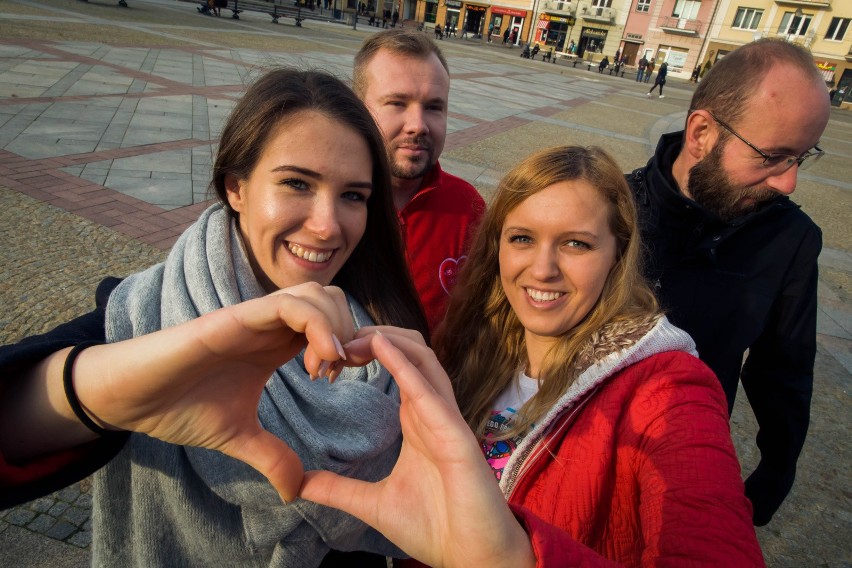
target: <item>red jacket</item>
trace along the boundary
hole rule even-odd
[[[408,263],[419,296],[425,311],[430,331],[434,331],[445,315],[448,292],[454,284],[461,263],[465,260],[470,241],[478,223],[485,210],[485,202],[474,187],[460,178],[446,173],[437,162],[424,179],[422,187],[398,214]]]
[[[615,373],[586,398],[581,411],[570,417],[570,410],[560,414],[524,466],[509,497],[510,506],[530,534],[539,566],[764,566],[752,523],[750,502],[746,498],[735,451],[729,433],[726,400],[717,379],[705,365],[689,354],[671,351],[654,355]]]

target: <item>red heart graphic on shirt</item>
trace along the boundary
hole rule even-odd
[[[439,279],[443,289],[448,295],[455,282],[458,272],[467,256],[465,255],[457,259],[451,258],[444,259],[440,265],[439,270]]]

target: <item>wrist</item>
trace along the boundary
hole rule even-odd
[[[84,350],[104,344],[99,341],[89,341],[78,344],[71,349],[66,356],[63,371],[63,385],[67,403],[80,423],[94,433],[102,437],[113,435],[121,430],[100,419],[80,398],[78,394],[77,383],[78,376],[76,372],[78,359]]]

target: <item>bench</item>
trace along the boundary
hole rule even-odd
[[[574,61],[576,67],[577,56],[571,53],[561,52],[554,52],[551,57],[551,60],[554,64],[561,58],[567,59],[569,61]]]
[[[287,10],[283,8],[279,11],[279,5],[274,5],[272,12],[266,12],[271,16],[273,24],[278,24],[279,18],[289,17],[293,17],[296,27],[301,27],[301,22],[305,19],[300,16],[300,10],[296,15],[292,14],[292,10]]]

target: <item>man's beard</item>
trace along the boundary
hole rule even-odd
[[[713,148],[711,152],[689,170],[688,190],[693,200],[706,210],[716,215],[725,223],[748,214],[761,208],[778,195],[775,191],[766,187],[744,187],[733,184],[722,165],[721,160],[725,142],[719,142]]]
[[[401,179],[418,179],[424,177],[434,164],[436,160],[434,158],[434,149],[431,140],[426,137],[418,137],[400,141],[398,142],[394,141],[388,148],[388,152],[391,168],[391,173],[393,177]],[[426,150],[426,159],[422,161],[412,161],[404,159],[397,159],[396,155],[396,151],[400,146],[415,145],[422,147]]]

